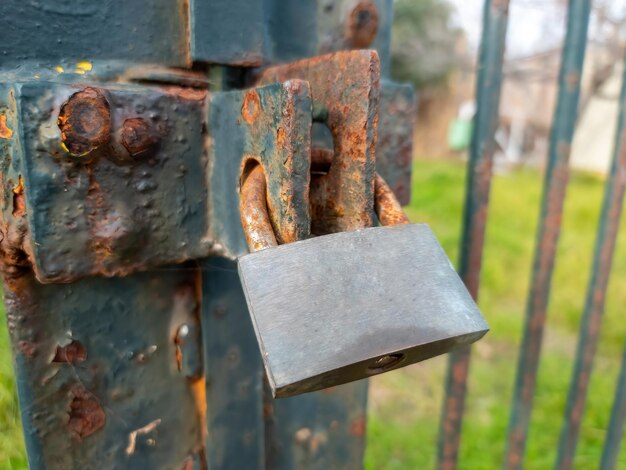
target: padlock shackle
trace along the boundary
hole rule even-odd
[[[262,165],[257,163],[253,168],[245,173],[242,177],[239,208],[241,216],[241,223],[250,252],[260,251],[278,245],[267,207],[267,184]],[[401,225],[408,224],[409,220],[396,196],[382,177],[377,172],[374,181],[374,209],[381,225]],[[313,162],[326,167],[328,156],[322,152],[312,152]]]
[[[401,205],[396,196],[387,184],[380,174],[376,173],[375,178],[375,205],[374,209],[381,225],[386,226],[405,224],[409,224],[410,222],[403,210]]]
[[[374,204],[375,212],[381,225],[386,226],[411,223],[404,212],[400,203],[395,194],[380,175],[376,172],[375,179]],[[313,171],[327,172],[331,165],[333,160],[333,150],[314,147],[311,152],[311,167]]]
[[[267,184],[262,165],[257,163],[251,170],[246,171],[242,177],[240,196],[240,212],[242,224],[250,252],[255,252],[278,245],[276,237],[269,216],[267,201]],[[405,224],[409,224],[410,222],[396,196],[381,176],[376,172],[375,179],[374,204],[375,212],[381,225],[386,226]],[[329,165],[329,153],[332,157],[332,152],[314,151],[312,155],[312,165],[326,169]]]
[[[241,220],[244,232],[250,252],[255,252],[278,245],[276,237],[269,216],[267,204],[267,194],[266,190],[267,186],[265,175],[261,164],[256,164],[250,171],[243,175],[241,184],[240,195],[240,212]]]

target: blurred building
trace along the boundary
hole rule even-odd
[[[524,165],[541,166],[545,163],[548,151],[550,128],[554,115],[557,98],[561,48],[554,48],[538,53],[506,60],[504,70],[504,79],[500,104],[501,118],[496,137],[497,146],[496,162],[497,168],[509,168]],[[581,87],[580,112],[570,159],[572,167],[583,170],[604,173],[608,168],[614,143],[619,93],[623,70],[623,61],[615,61],[605,47],[590,43],[588,47]],[[450,149],[449,131],[462,114],[461,110],[474,98],[474,67],[461,64],[452,75],[447,87],[423,93],[419,101],[420,106],[415,138],[416,155],[427,157],[458,155],[465,153]]]

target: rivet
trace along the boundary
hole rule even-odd
[[[136,118],[130,118],[125,120],[121,131],[121,140],[123,145],[132,156],[136,156],[146,151],[154,145],[157,141],[156,135],[150,124],[142,118],[138,117]]]
[[[62,143],[69,153],[75,156],[83,156],[109,141],[111,129],[111,124],[109,103],[101,92],[94,88],[87,88],[72,95],[61,107],[57,123],[61,133]]]

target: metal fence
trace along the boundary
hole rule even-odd
[[[524,328],[511,407],[506,450],[503,467],[509,469],[522,469],[540,357],[543,335],[569,174],[569,158],[576,122],[591,6],[590,0],[570,0],[568,6],[567,31],[563,46],[558,84],[558,97],[551,132],[530,289],[528,294]],[[460,274],[474,297],[478,298],[480,273],[488,212],[493,159],[495,147],[494,136],[498,120],[509,5],[508,0],[485,0],[483,30],[479,55],[476,93],[477,109],[468,165],[465,209],[460,253]],[[611,166],[605,189],[588,287],[565,414],[563,420],[555,469],[572,469],[604,308],[604,303],[619,226],[626,180],[626,149],[622,146],[625,131],[626,75],[623,80],[619,102],[619,116]],[[456,468],[457,464],[471,352],[466,349],[450,355],[446,384],[446,391],[438,444],[438,466],[443,469]],[[615,468],[626,412],[626,354],[625,350],[610,422],[600,465],[602,469]]]

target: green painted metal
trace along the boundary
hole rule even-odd
[[[585,53],[591,4],[590,0],[570,0],[568,9],[567,32],[564,44],[559,79],[559,91],[551,134],[541,211],[530,291],[528,297],[525,328],[521,345],[508,434],[508,444],[505,460],[505,468],[521,468],[522,464],[534,394],[536,378],[556,251],[560,230],[560,224],[569,171],[568,162],[578,111],[580,84]]]
[[[207,186],[203,175],[206,161],[199,157],[202,151],[203,93],[196,99],[184,98],[172,92],[151,91],[138,86],[96,87],[111,108],[112,136],[119,136],[129,119],[139,120],[154,131],[155,147],[135,156],[129,155],[115,137],[88,155],[80,157],[70,156],[63,148],[61,133],[56,121],[63,103],[83,88],[34,80],[27,82],[13,82],[11,90],[16,103],[20,131],[14,137],[16,149],[14,165],[23,179],[28,231],[23,248],[33,258],[36,277],[43,282],[70,282],[89,275],[120,275],[140,269],[206,256],[210,247],[206,238]],[[170,236],[174,230],[178,237]]]
[[[464,212],[460,254],[459,273],[473,298],[478,299],[479,282],[490,189],[491,173],[495,144],[494,136],[499,116],[499,106],[506,35],[508,20],[508,1],[495,1],[487,0],[484,5],[483,16],[483,30],[478,61],[478,77],[476,90],[477,112],[475,117],[468,164]],[[470,359],[470,348],[465,348],[450,354],[445,385],[446,389],[439,432],[438,449],[438,467],[446,469],[456,468],[460,443],[462,422]]]
[[[325,123],[333,134],[334,164],[326,175],[311,183],[311,215],[312,233],[317,234],[356,229],[373,224],[373,193],[375,126],[379,92],[378,75],[379,57],[370,51],[361,51],[354,54],[341,53],[335,56],[326,56],[267,69],[261,77],[262,83],[297,78],[310,81],[313,107],[327,109],[328,117]],[[267,461],[269,468],[307,467],[312,468],[338,468],[362,461],[364,455],[368,381],[362,380],[327,390],[275,402],[268,397],[265,405],[273,411],[267,415],[268,426],[275,432],[268,434]],[[322,220],[316,220],[316,205],[324,209],[325,195],[333,195],[333,204],[341,208],[340,214],[320,214]],[[328,75],[341,78],[341,85],[328,80]]]
[[[185,66],[190,63],[184,18],[184,2],[165,0],[137,0],[130,2],[107,0],[95,2],[84,0],[70,0],[60,3],[53,0],[43,0],[35,2],[23,2],[19,0],[7,0],[0,3],[0,16],[2,23],[0,34],[3,67],[10,66],[22,67],[27,62],[47,63],[55,66],[59,61],[116,60],[145,63],[160,63],[172,66]]]
[[[415,124],[417,109],[417,101],[413,87],[407,84],[400,84],[386,80],[381,80],[379,104],[379,116],[377,141],[376,164],[377,171],[393,191],[401,204],[409,204],[411,191],[411,165],[413,157],[412,135]]]
[[[24,432],[30,468],[89,468],[96,462],[104,468],[159,468],[183,466],[184,461],[202,459],[201,421],[189,388],[191,379],[176,368],[174,344],[170,339],[177,325],[192,322],[197,312],[197,295],[193,288],[197,270],[174,268],[109,279],[94,277],[75,283],[42,285],[28,272],[4,283],[9,323],[16,365],[17,381]],[[175,298],[191,294],[191,302],[177,306]]]
[[[275,207],[273,225],[286,241],[310,237],[309,201],[312,107],[310,84],[296,79],[240,91],[231,90],[254,82],[257,72],[250,67],[309,57],[324,52],[371,47],[379,50],[382,74],[388,76],[392,0],[332,0],[304,5],[298,1],[229,2],[175,1],[139,2],[70,0],[62,5],[48,0],[28,4],[11,0],[0,5],[2,70],[0,77],[1,154],[2,240],[0,260],[5,277],[6,299],[29,462],[32,468],[87,468],[94,465],[119,468],[334,468],[361,466],[365,444],[367,384],[363,382],[279,403],[264,395],[262,366],[233,259],[247,250],[239,219],[238,181],[247,157],[259,160],[268,175],[268,204]],[[391,111],[380,124],[383,147],[377,167],[407,200],[410,174],[410,139],[414,97],[409,87],[385,82],[383,106]],[[379,61],[363,70],[369,85],[364,115],[368,160],[365,177],[374,178]],[[88,117],[65,127],[63,114],[77,96],[93,102],[80,111]],[[224,91],[209,79],[209,64],[223,64]],[[102,136],[80,127],[98,118]],[[372,196],[364,187],[355,208]],[[347,100],[345,109],[363,107]],[[353,82],[349,92],[362,98]],[[377,57],[372,52],[355,55]]]
[[[268,197],[279,242],[308,238],[315,220],[309,205],[309,187],[319,188],[310,178],[311,145],[329,150],[348,147],[350,141],[336,129],[351,122],[328,113],[342,98],[339,88],[356,91],[364,75],[346,73],[340,65],[308,60],[317,67],[315,79],[267,71],[266,67],[348,49],[376,48],[381,61],[366,69],[385,78],[367,98],[342,101],[348,111],[366,107],[367,165],[348,165],[353,173],[370,181],[376,167],[404,203],[409,200],[412,120],[416,104],[411,88],[389,81],[393,0],[238,0],[36,1],[8,0],[0,3],[0,153],[1,235],[0,254],[25,438],[31,468],[87,468],[94,465],[119,468],[360,468],[365,446],[367,389],[365,381],[276,402],[265,387],[262,363],[233,259],[248,251],[239,219],[239,179],[247,158],[259,160],[268,176]],[[568,171],[567,164],[576,118],[591,1],[570,0],[557,106],[551,137],[532,282],[510,421],[505,468],[522,468]],[[477,106],[469,157],[459,272],[472,296],[477,299],[494,152],[509,1],[485,0],[476,94]],[[556,468],[572,468],[623,200],[625,79],[613,161],[607,187]],[[470,355],[467,348],[450,355],[438,447],[438,468],[457,468]],[[110,116],[109,141],[69,141],[56,119],[73,96],[84,91],[105,98]],[[626,348],[601,465],[602,469],[615,467],[626,413]],[[349,211],[363,211],[366,226],[373,218],[368,185],[351,192],[364,198],[345,201]],[[84,155],[69,155],[67,148],[98,147]],[[329,230],[353,228],[363,221],[347,220]],[[264,86],[240,91],[255,84],[262,75]],[[320,83],[334,81],[320,96]],[[371,151],[376,141],[376,166]],[[212,81],[221,74],[223,85]]]
[[[619,101],[619,114],[612,159],[608,179],[606,183],[591,272],[586,298],[583,316],[580,324],[579,339],[559,447],[558,468],[571,468],[574,457],[593,364],[601,322],[605,306],[605,299],[620,223],[626,186],[626,146],[624,140],[626,129],[626,71],[622,80],[622,86]],[[618,384],[601,464],[602,469],[615,468],[622,434],[624,414],[623,386],[626,363],[622,362],[622,370]]]
[[[235,261],[222,257],[211,257],[202,261],[202,289],[204,297],[202,305],[202,317],[207,406],[207,430],[206,447],[208,468],[222,469],[265,468],[265,434],[263,400],[263,369],[254,332],[237,273]]]

